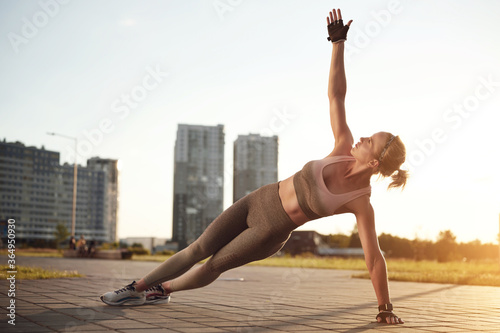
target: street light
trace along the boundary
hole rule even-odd
[[[77,138],[64,135],[51,132],[46,133],[49,135],[62,137],[67,139],[74,140],[75,142],[75,160],[74,164],[73,181],[73,194],[72,215],[72,221],[71,234],[74,238],[75,236],[76,212],[76,207],[77,185]]]

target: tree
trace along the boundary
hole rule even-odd
[[[382,233],[378,238],[381,250],[384,251],[387,257],[398,258],[406,258],[410,259],[414,257],[414,250],[412,246],[412,242],[405,238],[401,238],[390,234]]]
[[[357,224],[355,224],[351,234],[348,247],[351,248],[358,248],[362,247],[358,231]]]
[[[435,243],[429,240],[423,240],[416,238],[412,241],[412,247],[414,252],[414,256],[413,257],[416,261],[427,260],[435,260],[436,258],[436,254]]]
[[[56,244],[57,249],[61,248],[60,247],[60,243],[68,238],[70,235],[69,231],[63,223],[59,222],[56,227],[56,231],[54,233]]]
[[[330,234],[330,235],[326,237],[326,242],[330,247],[339,248],[347,248],[350,242],[350,236],[342,234]]]
[[[450,261],[458,258],[458,245],[456,242],[456,238],[450,230],[440,231],[436,244],[435,244],[437,256],[438,261],[441,262]]]

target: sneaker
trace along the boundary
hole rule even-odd
[[[150,288],[145,291],[146,297],[145,303],[143,304],[155,304],[168,303],[170,300],[170,296],[163,287],[161,283],[157,285]]]
[[[145,303],[146,299],[145,292],[136,292],[134,285],[135,281],[132,282],[132,283],[122,288],[112,292],[108,292],[100,296],[100,299],[105,303],[109,305],[117,306],[124,305],[141,305]]]

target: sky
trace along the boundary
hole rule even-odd
[[[91,156],[118,159],[120,164],[119,237],[171,237],[172,229],[174,147],[178,124],[225,125],[225,167],[224,208],[230,207],[232,196],[232,148],[237,136],[252,133],[279,136],[279,180],[291,176],[310,160],[321,159],[332,151],[334,142],[330,126],[327,92],[331,45],[327,40],[326,16],[333,7],[341,8],[345,21],[353,19],[346,44],[345,63],[348,89],[346,99],[347,120],[355,139],[381,131],[388,131],[401,136],[408,151],[405,167],[412,174],[404,191],[386,190],[389,180],[373,179],[371,200],[375,209],[377,232],[403,237],[435,240],[441,230],[451,230],[459,242],[478,240],[496,243],[499,230],[500,197],[498,167],[500,160],[497,131],[500,123],[500,3],[494,0],[474,2],[460,0],[438,1],[402,1],[210,0],[196,1],[66,0],[0,1],[0,139],[61,152],[61,163],[74,161],[73,141],[45,134],[53,132],[79,138],[77,161],[84,166]],[[355,226],[355,216],[345,214],[306,223],[300,230],[316,230],[321,233],[350,233]]]

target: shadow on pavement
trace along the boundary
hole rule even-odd
[[[117,319],[121,319],[128,314],[123,307],[111,307],[101,306],[85,307],[80,307],[56,308],[32,315],[20,315],[28,320],[55,330],[65,332],[81,332],[87,330],[82,326],[86,326],[94,324],[99,324],[100,321],[107,321]],[[133,307],[127,307],[127,309],[131,309]]]

